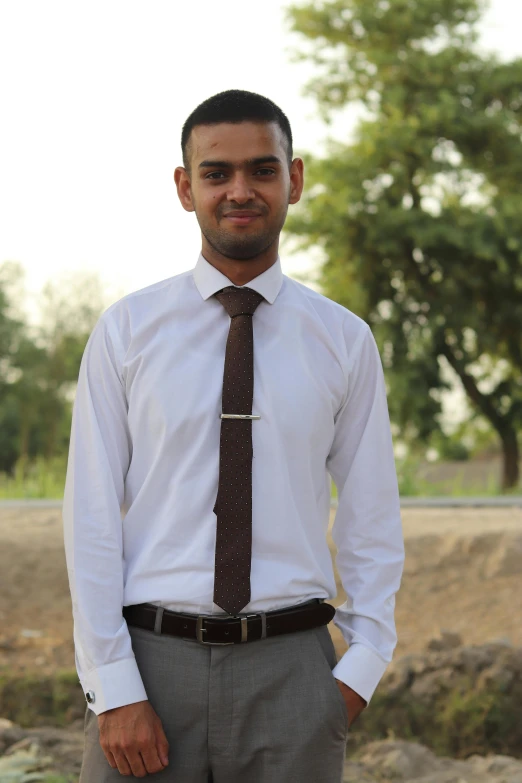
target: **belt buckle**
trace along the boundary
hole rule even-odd
[[[197,641],[203,644],[214,646],[226,646],[235,644],[235,642],[210,642],[203,639],[203,635],[207,630],[203,625],[204,620],[209,618],[206,616],[200,616],[197,617],[196,626],[196,637]],[[241,626],[241,636],[240,643],[247,642],[248,638],[248,618],[260,616],[257,613],[249,614],[242,617],[236,616],[231,618],[240,620]]]
[[[203,639],[203,634],[207,632],[207,629],[203,627],[203,623],[207,616],[201,616],[201,615],[197,617],[196,626],[196,637],[197,641],[203,644],[213,646],[222,646],[233,645],[235,642],[209,642]]]

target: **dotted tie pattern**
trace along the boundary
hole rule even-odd
[[[222,419],[221,424],[218,492],[214,508],[217,518],[215,562],[214,602],[228,613],[235,615],[250,602],[250,580],[252,537],[252,420]],[[253,355],[253,330],[252,317],[263,296],[253,290],[245,287],[238,288],[230,286],[214,294],[232,319],[226,345],[222,399],[222,413],[252,415],[254,370]]]

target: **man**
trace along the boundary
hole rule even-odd
[[[188,117],[182,132],[183,165],[175,169],[176,190],[184,210],[196,212],[203,243],[195,268],[128,295],[106,310],[93,330],[83,356],[75,402],[63,509],[65,542],[73,609],[77,671],[87,699],[82,783],[101,783],[154,773],[157,780],[181,783],[338,783],[341,779],[348,727],[368,703],[396,647],[394,606],[404,560],[399,501],[382,366],[369,325],[350,311],[282,274],[277,245],[289,205],[299,201],[303,187],[303,160],[293,157],[289,120],[270,99],[234,89],[209,98]],[[327,540],[331,475],[340,497],[332,536],[338,548],[337,565],[348,598],[334,616],[350,648],[338,663],[327,626],[335,611],[325,600],[337,595]]]

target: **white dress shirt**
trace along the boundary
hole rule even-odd
[[[94,713],[147,699],[121,606],[148,602],[174,610],[200,614],[222,614],[213,601],[216,517],[213,511],[218,485],[221,402],[225,348],[231,319],[213,294],[232,283],[200,255],[195,268],[127,295],[105,310],[91,333],[82,358],[74,407],[63,507],[64,539],[73,611],[76,664],[80,681]],[[339,573],[348,598],[333,618],[350,647],[332,672],[369,702],[391,658],[397,641],[394,619],[395,595],[400,585],[404,556],[400,507],[384,378],[379,353],[369,326],[356,314],[283,274],[279,260],[247,285],[264,296],[253,317],[254,371],[253,423],[251,601],[242,612],[270,611],[316,598],[335,599],[336,585],[326,535],[329,522],[331,475],[338,489],[339,502],[333,529]]]

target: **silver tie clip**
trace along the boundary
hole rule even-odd
[[[223,412],[220,416],[221,419],[231,419],[254,420],[258,420],[262,417],[260,415],[256,415],[228,414],[223,414]]]

